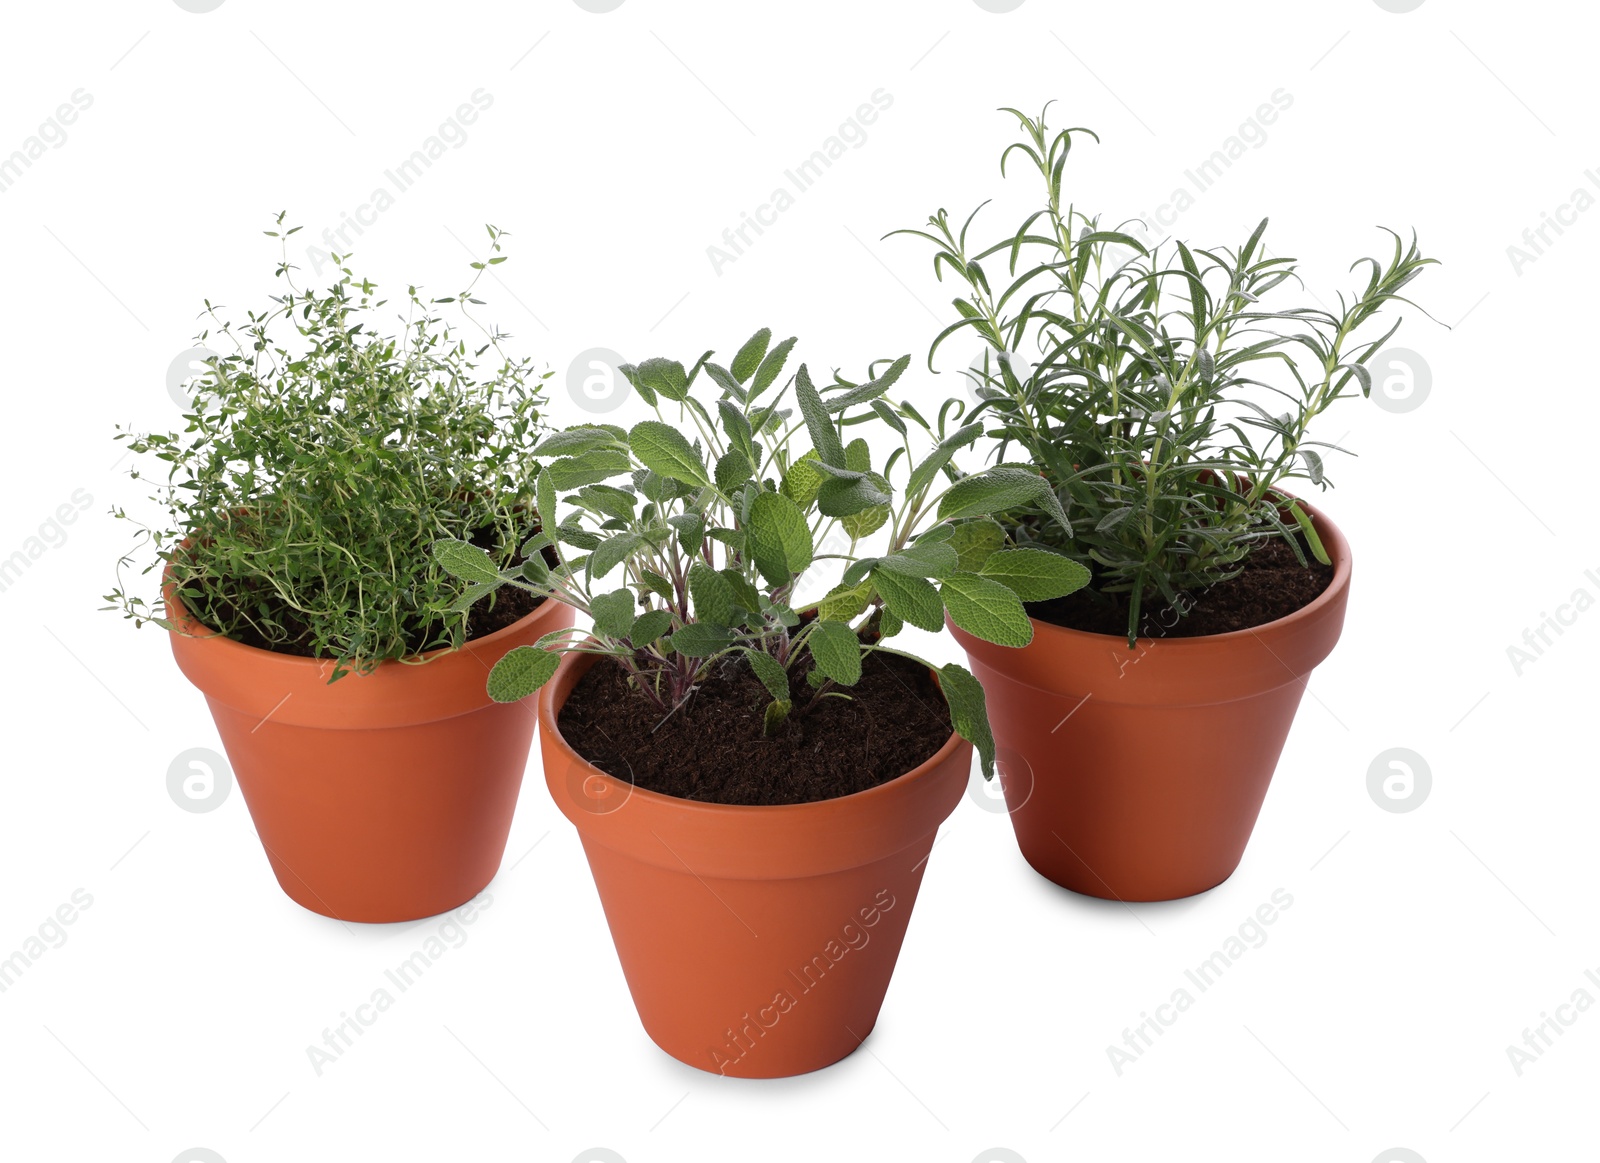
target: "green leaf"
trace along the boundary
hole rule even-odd
[[[639,614],[635,619],[626,637],[636,647],[643,647],[653,643],[672,628],[674,619],[669,611],[661,609],[652,609]]]
[[[964,572],[978,572],[985,560],[1005,543],[1005,533],[1000,524],[988,517],[947,526],[953,531],[945,543],[955,549],[958,555],[958,569]]]
[[[696,511],[672,515],[668,519],[669,525],[676,531],[679,544],[686,554],[697,555],[700,551],[705,534],[705,515]]]
[[[820,457],[815,449],[810,449],[791,464],[780,485],[780,491],[801,506],[809,506],[815,499],[824,479],[822,472],[816,467]]]
[[[814,551],[810,529],[803,511],[793,500],[779,493],[762,491],[752,502],[746,531],[750,554],[763,576],[774,586],[788,585],[793,576],[804,571],[811,563]]]
[[[596,448],[615,447],[622,443],[614,432],[600,426],[587,425],[573,427],[548,435],[536,445],[530,454],[537,457],[556,456],[574,456]]]
[[[817,604],[817,614],[820,619],[843,622],[849,622],[867,610],[873,588],[868,582],[851,586],[842,584],[834,586]]]
[[[959,449],[971,443],[982,433],[984,426],[982,422],[975,422],[964,426],[938,444],[927,457],[911,473],[905,487],[905,496],[915,498],[936,477]]]
[[[904,621],[901,617],[885,607],[881,612],[879,622],[879,632],[881,637],[887,639],[900,633],[904,626]]]
[[[980,571],[981,576],[997,581],[1011,589],[1024,601],[1042,601],[1063,596],[1081,588],[1089,582],[1090,574],[1085,566],[1062,555],[1038,548],[1001,549],[988,557]]]
[[[735,378],[741,385],[757,371],[767,352],[771,337],[771,329],[763,328],[755,333],[740,349],[734,358],[730,370]]]
[[[768,352],[757,370],[748,391],[748,397],[752,400],[771,385],[781,372],[796,341],[793,336],[782,341]]]
[[[536,585],[543,585],[547,583],[549,578],[549,568],[542,556],[536,554],[525,559],[520,566],[520,572],[524,580]]]
[[[444,571],[459,580],[492,586],[498,586],[503,580],[499,570],[490,554],[485,550],[464,541],[446,538],[433,541],[431,548],[432,556]]]
[[[547,533],[558,528],[557,513],[557,490],[547,469],[542,469],[536,478],[535,487],[536,510],[541,528]]]
[[[577,497],[586,507],[600,514],[626,521],[634,520],[637,498],[635,494],[623,488],[600,484],[592,484],[578,490]],[[529,552],[525,546],[523,552],[526,556]]]
[[[846,467],[843,447],[833,423],[819,394],[813,385],[806,365],[802,363],[798,369],[795,385],[796,399],[813,445],[823,463],[839,467]]]
[[[874,400],[881,396],[894,384],[909,365],[910,355],[905,355],[894,361],[886,372],[877,379],[861,385],[834,397],[827,405],[827,412],[832,413],[840,413],[853,406]]]
[[[761,610],[761,599],[758,590],[741,571],[729,567],[719,571],[720,576],[727,582],[733,595],[736,605],[751,614],[759,614]]]
[[[634,382],[636,387],[643,385],[647,389],[675,401],[686,399],[688,388],[687,374],[682,364],[677,361],[657,357],[641,362],[634,370]]]
[[[957,571],[959,567],[958,552],[947,542],[921,542],[884,557],[878,563],[881,568],[905,575],[924,578],[941,578]]]
[[[844,451],[844,467],[854,472],[867,473],[871,471],[871,447],[865,438],[857,437],[849,442]]]
[[[594,547],[588,565],[589,577],[596,579],[603,578],[635,552],[644,541],[639,534],[631,532],[622,532],[609,537]]]
[[[806,645],[819,671],[829,679],[846,686],[852,686],[860,679],[862,668],[862,649],[860,640],[855,631],[846,623],[827,620],[819,620],[814,623],[806,640]]]
[[[816,494],[816,504],[822,514],[832,517],[847,517],[873,507],[888,504],[893,499],[883,486],[888,483],[875,474],[853,473],[848,477],[825,474]]]
[[[1003,584],[974,574],[958,572],[947,577],[941,585],[941,596],[954,624],[981,639],[998,645],[1018,647],[1027,645],[1032,639],[1032,625],[1016,593]]]
[[[792,708],[792,702],[786,698],[782,700],[775,700],[767,705],[764,712],[763,721],[763,728],[764,736],[771,737],[787,718]]]
[[[972,743],[979,756],[983,774],[985,779],[993,777],[996,746],[987,714],[985,692],[980,682],[962,666],[952,663],[939,668],[940,685],[950,712],[953,728],[958,735]]]
[[[445,612],[453,614],[464,613],[485,596],[496,591],[499,586],[475,582],[470,584],[452,601],[445,608]]]
[[[628,638],[633,628],[636,605],[633,592],[625,587],[593,597],[590,601],[590,610],[596,634],[601,637],[613,640],[620,640]]]
[[[688,584],[693,603],[693,609],[697,620],[721,626],[731,626],[735,620],[735,596],[732,588],[722,575],[702,561],[696,561],[691,565],[688,577]]]
[[[1301,507],[1297,500],[1289,505],[1289,510],[1299,526],[1315,558],[1323,565],[1332,565],[1331,560],[1309,516]]]
[[[492,667],[486,683],[487,692],[494,701],[502,703],[516,702],[532,694],[552,677],[559,665],[560,657],[557,653],[524,644],[509,651]]]
[[[873,580],[887,610],[905,622],[930,632],[937,632],[944,627],[944,603],[934,585],[923,578],[883,569],[873,571]]]
[[[727,628],[699,622],[690,622],[680,629],[667,640],[674,651],[688,657],[709,657],[728,647],[733,641],[733,635]]]
[[[952,485],[941,498],[938,514],[941,519],[949,520],[998,512],[1041,501],[1047,496],[1054,501],[1054,495],[1047,481],[1034,470],[1005,466],[997,467],[966,477]]]
[[[636,458],[649,469],[663,477],[695,485],[704,486],[710,483],[702,460],[684,435],[668,424],[653,420],[645,420],[634,426],[629,432],[629,444]]]
[[[892,510],[888,504],[881,504],[840,518],[841,528],[854,540],[858,541],[874,532],[886,523]]]
[[[627,453],[617,449],[604,448],[591,450],[576,456],[563,457],[552,462],[547,467],[556,490],[567,490],[594,484],[621,473],[628,472],[633,466]]]
[[[642,569],[640,573],[646,589],[667,601],[671,602],[676,596],[672,583],[660,574],[648,569]]]
[[[746,648],[743,652],[755,674],[775,700],[787,702],[790,697],[790,687],[787,673],[784,667],[764,651]]]
[[[719,491],[726,495],[730,494],[742,484],[752,478],[753,472],[750,460],[744,451],[737,447],[731,448],[718,459],[714,469],[715,484]]]

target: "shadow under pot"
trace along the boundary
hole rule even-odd
[[[562,736],[557,719],[572,690],[597,657],[573,652],[537,696],[546,783],[561,811],[577,828],[636,1009],[647,1033],[663,1051],[692,1067],[732,1077],[773,1078],[815,1071],[851,1054],[872,1031],[893,972],[936,832],[963,796],[971,765],[972,745],[953,734],[927,762],[878,786],[842,797],[792,805],[748,806],[699,802],[650,792],[606,774],[579,756]]]
[[[1034,869],[1056,884],[1085,895],[1128,902],[1182,898],[1213,888],[1232,875],[1242,858],[1312,669],[1330,654],[1342,630],[1351,573],[1350,545],[1332,522],[1303,502],[1332,561],[1335,573],[1326,590],[1304,607],[1278,620],[1235,632],[1191,638],[1140,638],[1131,650],[1123,637],[1082,632],[1035,620],[1033,641],[1024,648],[995,647],[950,625],[985,690],[1007,806],[1022,854]]]
[[[510,649],[572,624],[573,610],[549,600],[510,626],[467,642],[462,649],[433,652],[423,664],[384,661],[367,675],[349,674],[329,684],[333,662],[258,649],[217,634],[190,618],[168,577],[164,588],[168,617],[189,632],[169,635],[182,673],[204,694],[272,870],[286,895],[307,909],[346,922],[397,922],[437,915],[469,901],[488,885],[499,870],[537,719],[529,707],[491,701],[484,690],[488,670]]]

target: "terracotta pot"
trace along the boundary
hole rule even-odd
[[[1033,642],[1020,650],[993,646],[951,626],[985,689],[1007,805],[1023,855],[1036,871],[1058,884],[1085,895],[1128,901],[1170,900],[1211,889],[1232,874],[1243,855],[1310,673],[1331,651],[1342,629],[1351,573],[1350,547],[1336,525],[1305,504],[1335,567],[1334,578],[1325,593],[1292,615],[1252,629],[1195,638],[1140,638],[1131,650],[1125,638],[1075,631],[1035,620]]]
[[[546,783],[563,813],[577,826],[634,1003],[648,1035],[668,1054],[699,1069],[736,1077],[781,1077],[817,1070],[851,1054],[871,1032],[884,998],[938,827],[962,798],[971,764],[971,745],[954,735],[930,760],[894,780],[852,795],[800,805],[741,806],[700,803],[641,790],[598,770],[576,754],[561,736],[556,719],[568,695],[596,656],[570,654],[538,696]]]
[[[498,871],[531,745],[535,716],[527,705],[493,703],[484,691],[489,668],[508,650],[572,623],[572,609],[549,600],[509,627],[468,642],[461,651],[434,651],[423,665],[385,661],[368,675],[348,675],[329,685],[332,662],[260,650],[211,632],[189,618],[170,583],[165,590],[168,616],[199,636],[169,635],[179,668],[204,694],[275,876],[289,897],[311,911],[345,921],[394,922],[436,915],[463,904],[484,888]]]

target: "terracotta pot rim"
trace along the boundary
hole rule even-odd
[[[1341,530],[1322,510],[1303,500],[1302,507],[1320,524],[1319,532],[1332,559],[1335,573],[1325,590],[1306,605],[1279,618],[1253,626],[1217,634],[1175,637],[1138,637],[1135,644],[1160,642],[1165,649],[1202,649],[1213,644],[1234,642],[1270,630],[1276,631],[1290,628],[1298,622],[1314,618],[1326,607],[1338,599],[1339,592],[1348,587],[1352,568],[1350,547]],[[1082,631],[1030,617],[1034,630],[1034,644],[1039,643],[1042,631],[1045,638],[1054,637],[1064,643],[1126,642],[1125,635]]]
[[[954,751],[969,744],[955,730],[934,754],[913,768],[875,786],[843,796],[792,804],[760,805],[723,804],[691,800],[652,791],[620,779],[596,767],[574,749],[561,732],[557,721],[559,711],[548,705],[550,701],[540,697],[538,711],[540,732],[591,773],[627,792],[629,797],[641,797],[643,803],[656,805],[657,810],[675,810],[689,815],[730,819],[760,815],[773,820],[784,812],[796,816],[835,811],[834,805],[866,806],[904,792],[910,783],[927,775],[949,759]],[[937,682],[937,670],[928,668]]]
[[[237,658],[243,666],[264,658],[275,660],[274,665],[298,666],[310,671],[326,671],[336,660],[330,657],[315,657],[262,649],[232,638],[203,624],[190,613],[179,598],[169,565],[163,570],[162,589],[166,618],[184,628],[194,628],[197,632],[168,631],[169,637],[182,638],[198,643],[212,643],[202,648]],[[546,606],[555,599],[541,598],[534,608],[516,621],[489,634],[466,640],[461,647],[440,647],[402,659],[385,659],[379,662],[373,672],[399,667],[415,667],[435,660],[445,655],[463,653],[470,649],[494,645],[501,639],[515,634],[531,620],[546,612]]]

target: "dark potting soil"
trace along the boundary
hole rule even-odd
[[[1286,616],[1309,604],[1329,587],[1334,575],[1334,567],[1317,562],[1301,542],[1308,565],[1301,565],[1289,544],[1277,536],[1260,542],[1248,555],[1239,574],[1191,596],[1188,612],[1181,617],[1166,601],[1142,606],[1140,616],[1140,636],[1182,638],[1220,634],[1260,626]],[[1111,595],[1112,601],[1092,595],[1088,587],[1062,598],[1027,605],[1028,614],[1042,621],[1084,632],[1126,636],[1129,610],[1126,595]]]
[[[558,718],[561,735],[576,752],[602,771],[650,791],[703,802],[744,805],[774,805],[813,802],[863,791],[906,773],[935,755],[953,731],[946,703],[926,667],[901,656],[874,652],[865,657],[862,677],[853,688],[834,687],[849,697],[815,696],[802,675],[791,679],[793,711],[770,739],[763,735],[764,710],[772,697],[741,658],[720,663],[677,712],[666,717],[631,684],[625,669],[608,659],[599,660],[575,685]]]

